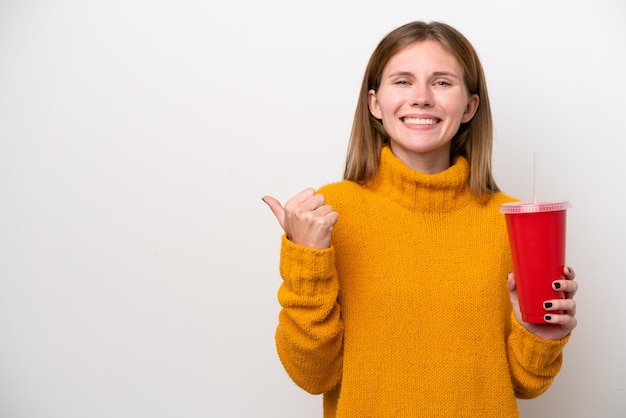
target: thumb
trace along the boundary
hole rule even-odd
[[[507,287],[509,291],[510,292],[514,292],[516,289],[516,282],[514,273],[511,272],[507,274]]]
[[[507,288],[509,292],[510,299],[515,316],[519,323],[523,323],[519,305],[519,300],[514,273],[508,273],[507,278]]]
[[[278,221],[280,225],[283,230],[285,229],[284,224],[284,219],[285,215],[284,208],[278,200],[273,197],[269,196],[265,196],[261,198],[269,207]]]
[[[517,293],[515,277],[514,273],[508,273],[507,278],[507,290],[508,288],[510,298],[513,305],[514,306],[518,304],[519,303],[518,299],[518,295]]]

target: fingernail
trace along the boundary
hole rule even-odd
[[[552,319],[550,315],[545,315],[544,317],[545,321],[550,321]]]
[[[567,272],[571,274],[572,273],[572,269],[568,266],[567,268],[566,266]]]
[[[561,284],[557,282],[553,283],[553,285],[555,289],[559,289],[561,288]]]
[[[544,305],[545,308],[548,309],[552,307],[553,305],[553,303],[549,302],[545,302]]]
[[[262,197],[261,199],[266,205],[267,203],[264,197]]]

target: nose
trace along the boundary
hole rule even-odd
[[[417,85],[413,87],[412,92],[411,101],[411,105],[421,107],[428,107],[432,106],[433,102],[433,97],[431,89],[427,86],[417,86]]]

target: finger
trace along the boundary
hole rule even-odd
[[[319,208],[320,209],[325,212],[322,216],[330,227],[331,231],[334,225],[337,221],[339,216],[338,213],[333,210],[330,206],[326,205]]]
[[[334,211],[330,205],[324,205],[317,207],[314,211],[316,215],[316,216],[325,217],[333,213]]]
[[[287,202],[285,206],[287,206],[287,204],[296,205],[307,200],[308,199],[316,195],[316,193],[315,189],[311,188],[306,188],[293,197]]]
[[[336,211],[333,211],[327,215],[330,219],[333,226],[338,221],[339,215]]]
[[[291,199],[285,204],[285,211],[295,213],[303,213],[316,210],[316,209],[325,204],[325,198],[322,194],[318,194],[312,189],[308,189],[295,196]]]
[[[516,287],[515,275],[512,272],[507,274],[507,288],[509,292],[509,295],[513,311],[518,322],[522,323],[523,321],[519,305],[519,299]]]
[[[507,289],[511,292],[516,290],[516,285],[515,276],[513,272],[511,272],[507,274]]]
[[[554,299],[556,300],[551,300],[544,302],[544,309],[548,311],[561,311],[568,312],[571,316],[575,316],[576,312],[576,303],[574,299]]]
[[[560,325],[563,330],[568,333],[574,330],[577,325],[577,321],[575,317],[571,315],[560,315],[548,314],[543,317],[545,321],[550,324]]]
[[[273,197],[269,196],[265,196],[261,198],[269,207],[278,221],[280,225],[283,230],[285,229],[284,222],[285,213],[283,207],[279,201]]]
[[[331,206],[327,205],[323,205],[312,211],[310,211],[311,216],[310,219],[311,222],[316,224],[320,231],[325,231],[330,232],[338,219],[338,213],[333,210]]]
[[[571,280],[575,279],[576,275],[574,271],[571,267],[567,266],[565,266],[563,272],[564,270],[564,272],[566,279]]]
[[[570,280],[564,279],[566,280],[557,280],[552,283],[552,286],[555,291],[564,292],[568,298],[572,298],[576,293],[578,289],[578,284],[575,280]]]

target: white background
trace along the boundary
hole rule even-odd
[[[564,366],[549,392],[534,401],[519,401],[523,417],[626,417],[626,343],[624,255],[624,143],[626,51],[626,5],[622,0],[552,1],[337,1],[298,2],[283,0],[216,2],[184,0],[0,0],[0,418],[321,417],[321,398],[307,394],[293,384],[278,361],[273,340],[277,319],[278,255],[281,230],[260,196],[270,193],[283,201],[303,189],[340,179],[361,76],[372,49],[388,31],[411,20],[442,20],[460,29],[478,50],[487,74],[496,126],[494,165],[496,179],[506,192],[526,200],[532,197],[533,152],[538,154],[538,198],[570,200],[573,206],[568,213],[568,263],[576,269],[581,289],[577,297],[579,325],[566,349]]]

